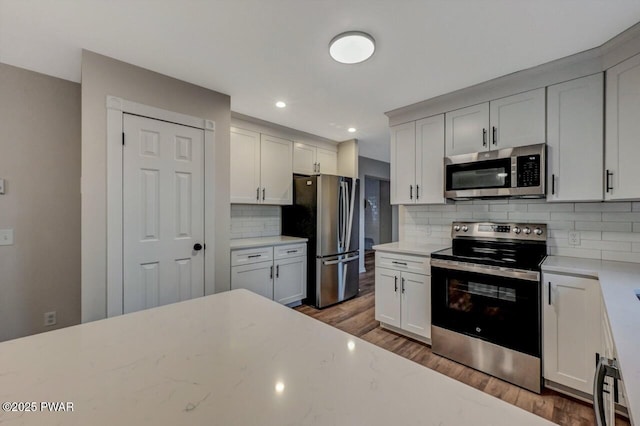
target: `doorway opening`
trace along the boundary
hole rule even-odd
[[[364,213],[364,219],[365,239],[364,237],[365,252],[371,251],[373,246],[379,244],[387,243],[392,241],[392,207],[390,203],[390,181],[387,179],[365,176]]]

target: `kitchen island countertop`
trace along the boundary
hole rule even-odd
[[[16,424],[169,425],[213,424],[228,425],[440,425],[545,425],[551,423],[519,408],[318,321],[245,290],[236,290],[0,343],[0,391],[3,401],[73,401],[73,412],[0,412],[0,422],[14,420]]]

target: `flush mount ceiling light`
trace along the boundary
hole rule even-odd
[[[356,132],[356,128],[352,127],[350,127],[349,129],[348,127],[348,132],[351,133],[352,133]]]
[[[362,62],[366,60],[372,56],[375,50],[375,41],[369,34],[358,31],[348,31],[340,34],[333,38],[329,45],[329,52],[332,58],[338,62],[346,64],[354,64]]]
[[[286,103],[282,101],[277,101],[279,102],[276,102],[275,106],[279,108],[284,108],[286,107]]]

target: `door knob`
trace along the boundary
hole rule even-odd
[[[196,243],[193,247],[194,251],[200,251],[203,247],[200,243]]]

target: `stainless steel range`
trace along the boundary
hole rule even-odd
[[[545,224],[483,223],[453,222],[452,227],[452,248],[433,253],[431,262],[432,284],[432,348],[433,352],[538,393],[541,389],[541,297],[540,266],[546,255],[547,228]]]

